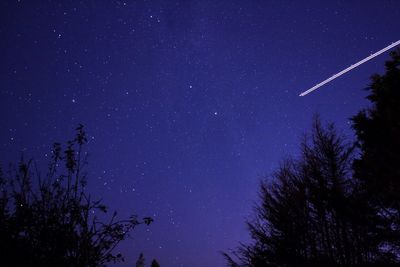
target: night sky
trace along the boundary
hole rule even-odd
[[[34,157],[40,164],[47,161],[52,143],[72,138],[77,124],[84,124],[89,137],[89,190],[123,218],[132,213],[155,218],[154,225],[137,227],[132,239],[125,241],[118,249],[126,255],[126,262],[117,266],[132,266],[141,251],[149,263],[155,257],[162,267],[222,267],[225,263],[218,251],[236,247],[239,241],[249,241],[245,222],[257,197],[259,180],[272,172],[284,156],[296,154],[300,138],[310,127],[313,114],[318,112],[323,120],[335,122],[340,131],[352,138],[349,118],[368,104],[364,90],[372,73],[383,73],[383,64],[389,57],[387,52],[305,97],[298,94],[359,60],[399,39],[400,19],[400,1],[241,1],[63,1],[0,1],[0,163],[16,162],[23,151],[25,157]]]

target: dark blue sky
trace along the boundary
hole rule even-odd
[[[319,112],[323,120],[333,121],[346,135],[352,136],[348,119],[367,104],[364,99],[371,74],[383,71],[383,62],[389,58],[387,53],[363,65],[306,97],[298,97],[299,93],[359,60],[399,39],[400,1],[254,1],[63,1],[20,1],[0,1],[0,161],[4,164],[17,160],[21,152],[45,163],[52,142],[71,138],[78,123],[83,123],[90,137],[88,146],[90,190],[123,216],[135,213],[141,216],[152,215],[156,222],[149,227],[140,227],[134,233],[134,239],[126,241],[119,249],[126,254],[126,262],[118,266],[132,266],[140,251],[144,252],[147,262],[156,257],[163,267],[188,266],[192,267],[225,266],[219,251],[237,246],[238,242],[248,240],[244,221],[251,213],[251,208],[257,197],[259,179],[274,170],[282,157],[296,153],[301,136],[309,129],[313,113]]]

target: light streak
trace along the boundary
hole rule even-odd
[[[322,86],[328,83],[346,73],[355,68],[368,61],[385,52],[398,45],[400,45],[400,40],[398,40],[390,45],[367,57],[345,69],[327,79],[307,90],[301,93],[299,96],[304,96],[308,94]]]

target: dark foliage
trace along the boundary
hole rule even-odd
[[[297,159],[287,159],[273,175],[271,181],[262,182],[260,195],[261,199],[260,204],[255,207],[256,218],[248,222],[248,226],[251,236],[254,241],[251,245],[243,245],[233,254],[239,258],[239,263],[235,262],[230,255],[224,254],[231,266],[361,266],[383,262],[392,263],[387,254],[378,249],[379,244],[374,235],[376,232],[371,230],[370,224],[375,225],[377,218],[357,190],[358,186],[351,177],[351,166],[353,158],[353,147],[344,142],[344,138],[338,135],[332,125],[323,128],[316,118],[311,136],[305,138],[301,145],[301,157]]]
[[[248,226],[251,236],[254,241],[252,245],[244,245],[234,253],[239,259],[238,265],[229,255],[225,254],[231,266],[349,266],[368,262],[371,255],[376,253],[363,233],[364,229],[357,222],[363,220],[363,213],[353,208],[355,204],[353,188],[351,177],[352,146],[345,144],[343,137],[339,136],[332,125],[323,128],[316,118],[311,136],[305,138],[301,145],[301,157],[297,159],[286,159],[273,175],[271,181],[265,181],[261,183],[260,204],[255,207],[256,218],[248,222]]]
[[[135,267],[144,267],[145,265],[145,259],[143,253],[140,253],[140,254],[135,264]],[[158,264],[157,260],[153,259],[150,266],[153,267],[160,267],[159,262]]]
[[[392,53],[392,60],[386,63],[386,71],[385,75],[374,75],[372,78],[372,83],[368,88],[370,94],[367,98],[372,102],[373,106],[369,109],[362,111],[353,118],[355,130],[358,138],[358,142],[361,152],[361,157],[354,162],[355,177],[361,184],[363,193],[368,196],[368,202],[376,211],[382,220],[382,225],[378,225],[382,230],[383,234],[379,235],[381,245],[390,253],[400,255],[400,137],[400,50]]]
[[[400,71],[400,52],[392,53],[392,60],[386,63],[387,72],[384,76],[375,75],[369,89],[372,93],[368,98],[374,105],[371,109],[361,112],[353,118],[358,141],[356,147],[346,144],[343,137],[338,134],[332,125],[323,128],[318,119],[315,120],[311,136],[305,138],[301,145],[301,156],[297,159],[290,158],[284,161],[281,166],[268,180],[261,183],[260,201],[255,208],[255,218],[247,223],[253,242],[248,245],[243,244],[236,250],[229,253],[223,253],[229,266],[273,267],[314,266],[399,266],[400,226]],[[359,146],[360,156],[354,157],[353,150]]]
[[[108,208],[99,200],[94,200],[85,190],[87,181],[84,169],[86,162],[87,154],[83,151],[83,147],[86,142],[86,137],[82,124],[77,129],[76,137],[68,142],[64,150],[60,143],[55,143],[51,154],[52,158],[45,176],[41,175],[33,160],[26,161],[22,158],[16,167],[10,167],[8,174],[0,173],[1,194],[0,199],[0,250],[2,262],[8,262],[8,266],[82,266],[103,266],[106,262],[123,260],[122,255],[113,252],[114,248],[123,240],[128,237],[131,230],[141,223],[151,224],[152,219],[147,217],[141,222],[135,215],[125,220],[117,220],[117,215],[115,211],[107,221],[100,220],[99,217],[104,218]]]
[[[140,253],[140,254],[136,262],[135,267],[144,267],[145,265],[145,259],[143,253]]]
[[[153,260],[151,264],[151,267],[160,267],[159,263],[154,259]]]

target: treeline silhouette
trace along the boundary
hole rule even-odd
[[[300,144],[300,156],[285,159],[272,176],[261,182],[260,199],[254,210],[254,217],[246,221],[252,241],[250,244],[242,244],[236,249],[228,253],[223,253],[229,266],[270,267],[315,266],[400,266],[400,99],[400,50],[391,53],[391,60],[385,63],[386,73],[382,76],[374,75],[368,89],[370,93],[368,97],[372,104],[371,108],[359,112],[352,120],[357,140],[351,144],[336,130],[333,124],[323,125],[317,116],[314,121],[311,132]]]
[[[135,267],[145,267],[145,259],[143,253],[140,253],[140,254],[136,262]],[[151,263],[150,267],[160,267],[159,262],[158,264],[157,260],[153,259]]]
[[[108,210],[101,200],[94,199],[91,195],[86,192],[87,176],[85,170],[87,155],[83,148],[87,140],[83,126],[79,124],[75,138],[68,142],[64,150],[60,143],[54,144],[48,169],[45,175],[41,174],[33,160],[25,161],[22,157],[18,165],[12,167],[5,173],[0,170],[0,266],[82,267],[103,266],[109,262],[123,261],[122,255],[114,252],[114,248],[123,240],[127,238],[132,230],[140,224],[149,224],[153,221],[149,216],[139,220],[135,214],[124,220],[118,220],[116,212],[113,212],[109,219],[105,220]]]

